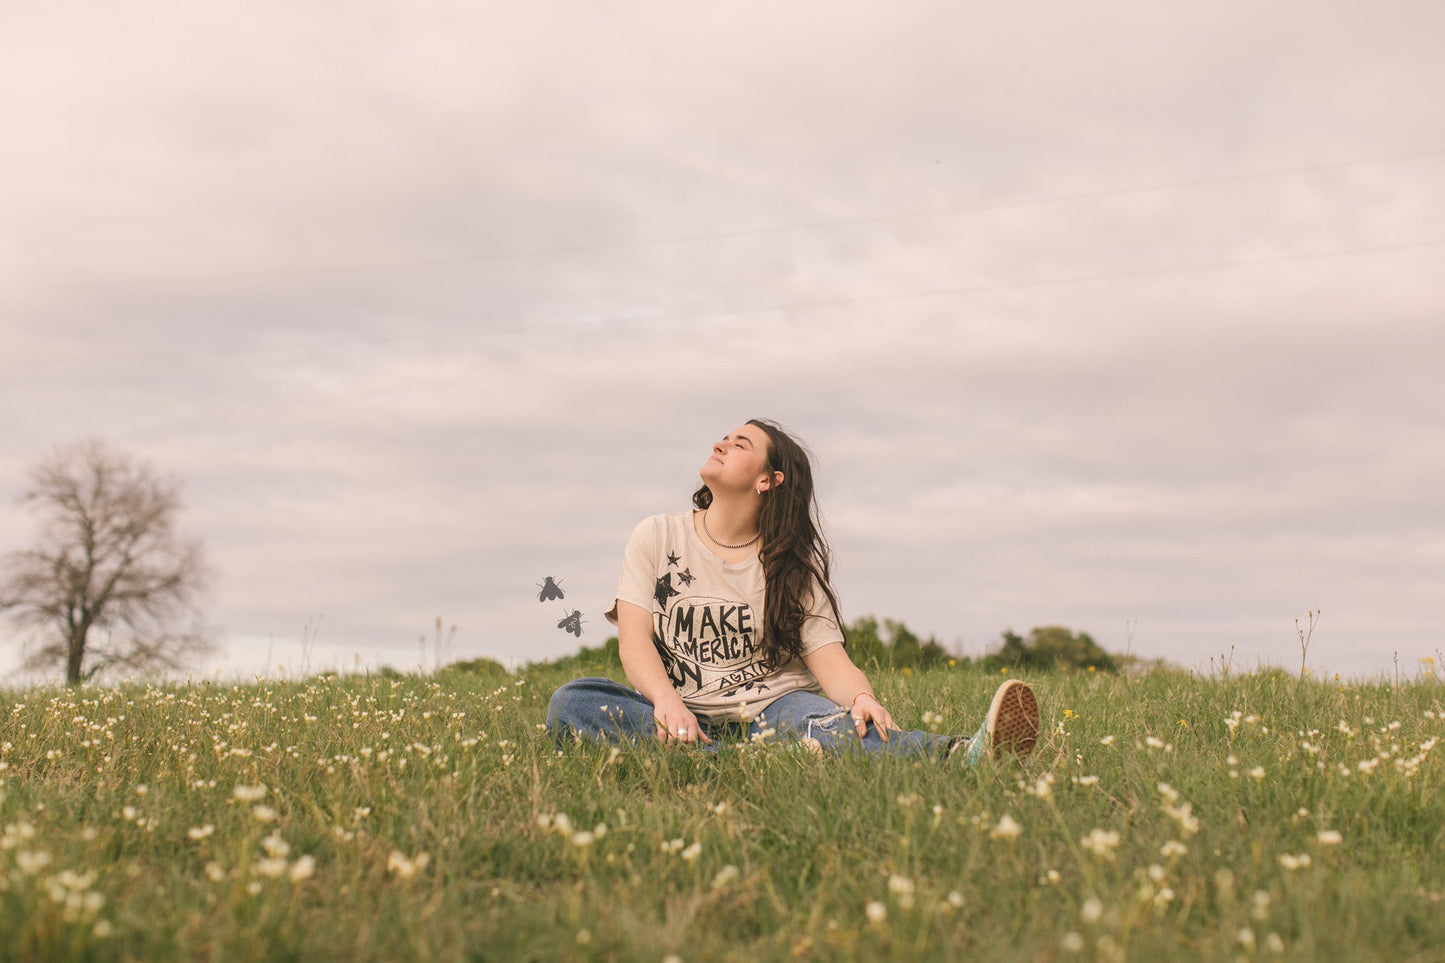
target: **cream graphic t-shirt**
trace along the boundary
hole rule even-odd
[[[691,511],[649,517],[636,526],[627,546],[616,598],[649,610],[653,617],[653,642],[672,681],[687,707],[704,722],[747,721],[783,694],[798,690],[819,691],[819,685],[800,658],[778,667],[761,653],[765,586],[761,560],[755,555],[742,563],[728,564],[707,550],[693,528]],[[803,653],[844,639],[823,593],[815,590],[810,615],[803,624]],[[606,617],[616,624],[616,603]]]

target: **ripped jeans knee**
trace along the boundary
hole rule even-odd
[[[774,728],[780,737],[799,740],[824,752],[842,752],[859,751],[906,755],[931,755],[946,756],[950,738],[925,732],[889,731],[885,742],[883,733],[873,724],[869,724],[863,737],[858,736],[856,724],[848,709],[818,694],[809,692],[791,692],[774,701],[763,713],[769,728]]]
[[[822,743],[852,734],[856,734],[856,727],[847,709],[841,706],[836,706],[836,711],[825,715],[807,717],[804,738],[810,738]]]

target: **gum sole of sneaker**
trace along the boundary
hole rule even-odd
[[[1010,752],[1021,757],[1029,754],[1033,749],[1039,734],[1040,720],[1036,697],[1028,685],[1018,680],[1010,680],[1001,685],[994,698],[988,717],[993,720],[993,747],[995,756]]]

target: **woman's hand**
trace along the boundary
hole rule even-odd
[[[870,720],[877,729],[882,741],[887,742],[889,731],[897,728],[888,712],[871,692],[861,692],[854,698],[850,713],[855,725],[857,735],[861,738],[866,735],[867,726]]]
[[[674,688],[652,641],[652,616],[647,609],[618,599],[617,612],[619,635],[619,653],[627,678],[639,692],[654,705],[654,717],[657,727],[656,736],[660,741],[690,744],[698,742],[711,743],[692,712],[688,710]]]
[[[869,721],[878,729],[881,740],[888,741],[888,732],[897,728],[891,716],[874,697],[868,679],[853,663],[841,642],[824,645],[804,655],[803,659],[809,670],[818,681],[825,695],[839,705],[846,705],[856,727],[856,734],[861,738],[865,735]]]
[[[687,708],[679,697],[659,703],[654,709],[654,718],[657,728],[657,738],[664,743],[670,742],[683,744],[708,743],[713,742],[702,729],[693,713]]]

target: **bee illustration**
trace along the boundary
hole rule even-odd
[[[582,619],[580,610],[574,610],[557,623],[557,627],[571,633],[580,638],[582,631],[582,625],[585,620]]]
[[[546,576],[544,583],[540,583],[541,592],[539,594],[539,601],[542,602],[550,600],[559,600],[565,597],[564,593],[560,585],[556,582],[552,576]]]

